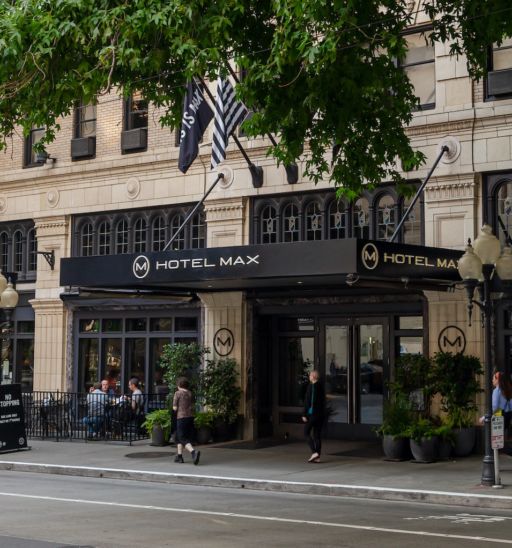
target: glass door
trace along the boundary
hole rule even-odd
[[[335,320],[322,322],[320,333],[320,354],[321,374],[324,379],[328,404],[329,422],[336,432],[345,430],[345,426],[356,425],[381,425],[384,399],[384,385],[388,369],[388,333],[386,320],[376,319],[368,320],[356,318],[351,320]]]

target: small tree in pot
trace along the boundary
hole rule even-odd
[[[215,425],[216,433],[216,437],[222,441],[234,435],[230,426],[234,425],[238,417],[238,413],[241,396],[241,390],[238,384],[238,368],[236,360],[229,358],[216,361],[208,361],[207,365],[201,373],[200,378],[200,387],[199,392],[204,406],[217,417]]]
[[[382,437],[384,456],[389,460],[406,460],[410,458],[410,451],[408,434],[408,430],[412,421],[412,415],[409,400],[401,393],[393,395],[391,399],[385,404],[382,425],[375,431]]]
[[[215,422],[217,417],[214,412],[208,411],[197,412],[194,418],[194,424],[196,431],[196,439],[197,443],[202,444],[208,443],[212,440],[213,436],[213,430]]]
[[[209,353],[209,349],[201,346],[195,343],[176,343],[164,345],[159,359],[159,363],[164,372],[163,376],[169,388],[169,394],[172,396],[176,389],[176,382],[179,377],[186,377],[189,381],[192,392],[197,389],[199,372],[202,359],[205,354]]]
[[[483,369],[480,361],[477,357],[460,353],[453,354],[446,352],[440,352],[435,355],[433,359],[438,390],[441,396],[442,406],[443,411],[446,412],[448,421],[451,425],[454,433],[454,456],[466,456],[472,452],[475,442],[475,428],[476,396],[481,391],[479,376],[483,374]]]
[[[141,426],[145,429],[152,440],[150,445],[157,446],[162,446],[167,444],[171,426],[171,414],[169,409],[158,409],[147,414],[145,420]]]

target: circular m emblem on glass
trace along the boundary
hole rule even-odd
[[[371,270],[375,269],[378,265],[379,261],[379,253],[377,247],[372,243],[368,243],[363,246],[361,253],[361,258],[362,262],[366,269]]]
[[[134,276],[140,279],[145,278],[149,272],[150,268],[150,262],[147,257],[143,255],[139,255],[139,256],[135,258],[132,268]]]

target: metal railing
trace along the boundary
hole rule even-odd
[[[168,406],[167,395],[146,393],[132,397],[128,394],[122,396],[94,393],[56,392],[30,392],[22,395],[25,418],[26,432],[28,438],[54,439],[55,441],[72,440],[98,440],[126,442],[130,443],[149,438],[146,430],[142,427],[146,414],[157,409],[163,409]]]

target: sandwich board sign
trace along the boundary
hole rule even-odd
[[[4,452],[15,451],[27,448],[27,440],[25,428],[24,412],[20,384],[9,384],[5,385],[0,385],[0,452]]]

